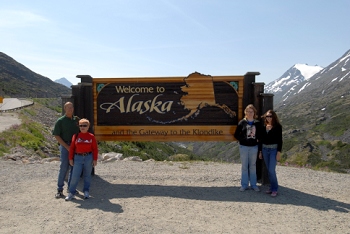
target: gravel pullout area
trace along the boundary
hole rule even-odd
[[[280,185],[279,195],[274,199],[263,192],[269,187],[261,186],[261,193],[250,190],[239,192],[240,182],[240,164],[201,162],[153,162],[116,161],[98,164],[91,184],[90,199],[84,200],[81,193],[82,183],[77,187],[81,194],[75,200],[67,202],[63,199],[54,199],[59,163],[55,162],[40,164],[22,164],[12,161],[0,160],[1,199],[0,204],[0,233],[172,233],[350,233],[350,175],[317,171],[301,168],[277,167],[277,174]]]

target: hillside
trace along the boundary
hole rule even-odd
[[[32,71],[12,58],[1,52],[0,53],[0,87],[3,91],[7,97],[30,97],[34,98],[51,97],[60,97],[64,95],[71,95],[71,89],[68,88],[61,84],[54,82],[48,78],[38,74]]]
[[[34,98],[34,105],[25,108],[18,111],[22,124],[12,126],[11,128],[0,133],[0,156],[7,154],[25,156],[39,156],[43,158],[56,157],[59,155],[57,143],[56,139],[52,135],[52,130],[57,119],[61,114],[61,98]],[[99,142],[99,154],[111,152],[122,153],[124,157],[133,156],[139,156],[142,160],[153,159],[158,161],[169,160],[177,161],[194,160],[201,160],[189,150],[174,143],[168,142]]]
[[[350,171],[350,129],[349,125],[350,117],[350,112],[349,108],[350,102],[350,51],[347,51],[344,55],[315,75],[294,88],[294,95],[282,104],[282,103],[275,108],[279,113],[283,122],[285,143],[283,149],[285,153],[283,156],[287,161],[294,161],[301,165],[305,165],[319,167],[337,168],[341,171]]]

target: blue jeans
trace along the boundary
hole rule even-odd
[[[270,183],[270,191],[275,192],[279,191],[278,190],[278,183],[276,173],[276,166],[277,162],[276,157],[277,153],[277,149],[266,148],[262,148],[262,154],[268,171],[268,175]]]
[[[253,188],[257,187],[256,183],[257,183],[256,167],[256,163],[258,150],[258,146],[246,146],[240,145],[239,148],[242,167],[241,172],[241,186],[244,188],[248,188],[250,181],[250,186]]]
[[[91,180],[91,173],[93,166],[93,157],[91,152],[90,154],[89,154],[85,156],[78,155],[74,155],[74,164],[73,168],[71,181],[70,185],[69,190],[70,193],[75,194],[76,189],[80,179],[80,177],[83,171],[84,183],[83,192],[87,191],[88,193],[90,188]]]
[[[60,167],[58,177],[57,189],[60,191],[63,191],[64,183],[65,178],[68,171],[69,171],[68,180],[68,187],[69,189],[72,172],[72,168],[69,164],[69,158],[68,160],[69,151],[64,147],[60,145],[59,147],[60,151]]]

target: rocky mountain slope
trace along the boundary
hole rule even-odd
[[[310,165],[318,167],[342,168],[345,172],[350,170],[350,129],[349,125],[350,117],[350,112],[349,108],[350,102],[350,49],[345,54],[328,66],[307,80],[303,81],[293,89],[292,96],[282,103],[275,106],[276,111],[279,113],[283,122],[284,130],[284,157],[301,165]]]
[[[47,97],[59,97],[63,95],[71,95],[71,90],[63,85],[58,83],[54,82],[48,78],[38,74],[32,71],[26,67],[4,53],[0,52],[0,89],[2,89],[6,96],[11,97],[34,97],[38,98]]]

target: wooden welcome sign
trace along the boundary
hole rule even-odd
[[[215,76],[205,75],[195,72],[186,77],[127,78],[92,78],[93,100],[94,132],[97,139],[104,141],[222,141],[235,141],[233,134],[239,121],[242,117],[244,76]]]

